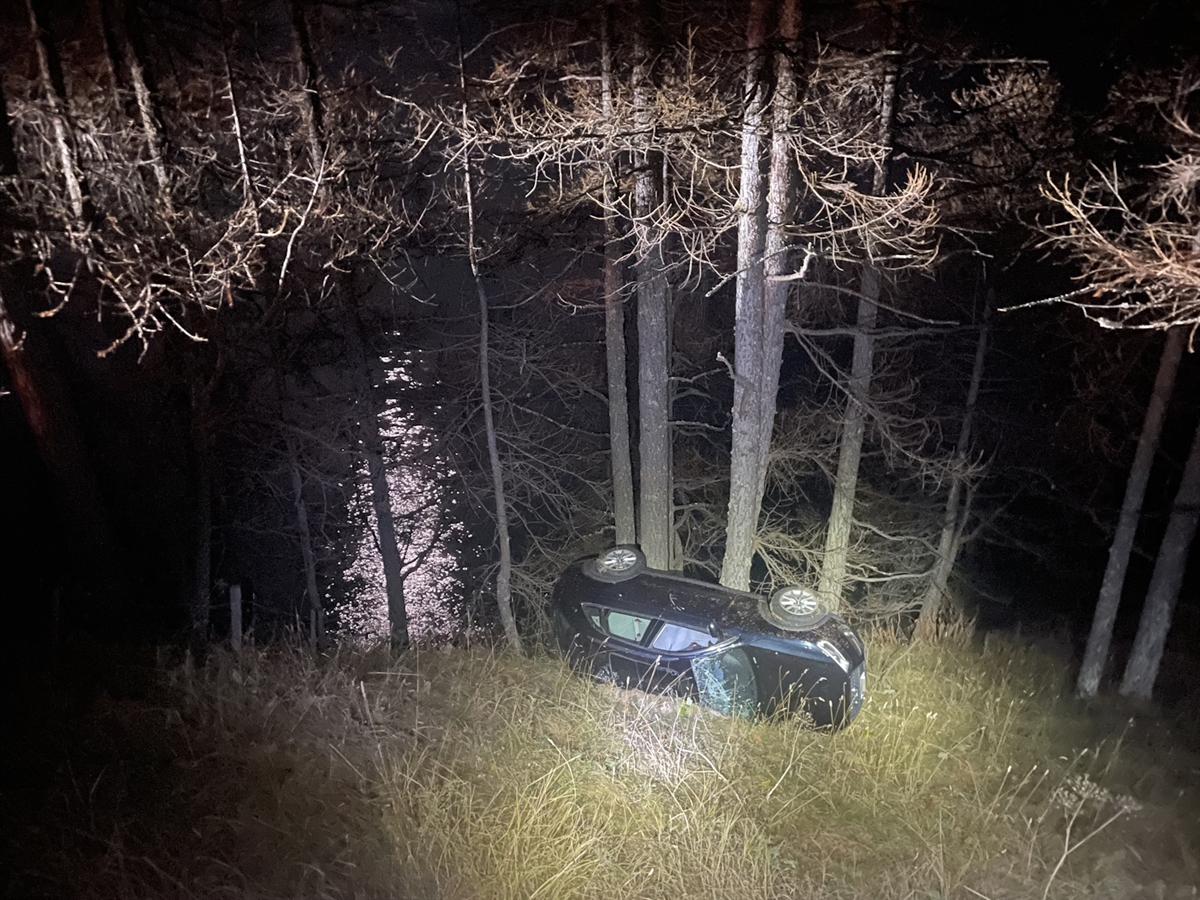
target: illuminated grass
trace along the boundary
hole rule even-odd
[[[1172,743],[1148,746],[1157,732],[1111,728],[1058,700],[1067,673],[1052,658],[1009,640],[992,640],[983,648],[906,646],[880,639],[871,642],[868,699],[856,724],[836,735],[810,732],[793,722],[750,722],[716,716],[691,704],[590,683],[570,674],[557,660],[476,651],[414,652],[395,662],[385,655],[350,654],[318,662],[300,652],[258,651],[164,671],[159,702],[108,704],[98,710],[57,794],[56,809],[28,878],[42,893],[84,897],[743,898],[1040,897],[1135,896],[1139,885],[1181,898],[1196,879],[1196,795],[1183,786],[1197,760]]]

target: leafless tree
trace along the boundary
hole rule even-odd
[[[636,544],[637,537],[633,474],[631,455],[626,365],[624,290],[621,262],[622,253],[617,210],[616,174],[619,163],[614,153],[610,152],[603,175],[605,332],[608,412],[615,529],[615,543],[619,545]],[[601,107],[610,134],[617,127],[613,117],[613,84],[612,7],[607,4],[603,7],[601,29]]]
[[[936,559],[929,585],[921,601],[916,637],[929,641],[936,637],[948,590],[949,580],[961,547],[966,526],[971,510],[971,484],[969,477],[972,433],[988,345],[988,322],[992,304],[990,296],[985,302],[962,419],[955,449],[955,456],[959,465],[950,475],[950,487],[947,495]]]
[[[1045,194],[1062,208],[1062,219],[1044,225],[1045,245],[1069,253],[1080,267],[1081,289],[1050,301],[1072,304],[1104,328],[1168,330],[1167,340],[1134,459],[1076,691],[1083,697],[1094,697],[1101,678],[1142,501],[1185,337],[1200,324],[1200,213],[1196,190],[1200,182],[1200,135],[1187,116],[1188,101],[1200,92],[1200,76],[1189,70],[1177,76],[1172,90],[1147,92],[1147,80],[1135,78],[1115,95],[1115,104],[1155,106],[1167,128],[1168,159],[1138,174],[1095,168],[1090,179],[1076,190],[1067,178],[1047,185]],[[1200,494],[1200,436],[1188,457],[1167,532],[1160,547],[1135,644],[1121,686],[1121,694],[1150,697],[1197,522],[1195,510]]]
[[[1184,468],[1181,482],[1175,496],[1166,532],[1160,544],[1137,633],[1120,689],[1121,695],[1149,699],[1156,679],[1179,593],[1182,586],[1190,549],[1200,520],[1200,424],[1198,424]]]
[[[1108,657],[1112,634],[1149,479],[1183,349],[1186,328],[1169,330],[1139,438],[1134,460],[1131,464],[1119,517],[1111,545],[1075,692],[1084,700],[1096,697]]]
[[[239,11],[219,2],[197,9],[198,31],[183,38],[169,33],[173,25],[134,18],[138,7],[107,1],[91,5],[84,39],[59,46],[34,3],[29,3],[28,66],[7,67],[4,78],[19,166],[0,186],[17,226],[8,232],[7,253],[36,260],[46,282],[50,316],[69,302],[92,302],[112,337],[102,356],[132,343],[144,353],[155,336],[167,330],[187,340],[195,452],[196,537],[194,627],[200,634],[207,616],[212,494],[220,474],[213,471],[216,414],[212,405],[223,367],[224,320],[233,306],[255,311],[264,330],[273,327],[289,304],[306,301],[311,286],[356,268],[384,269],[421,214],[405,181],[413,154],[421,152],[398,107],[380,103],[377,88],[338,73],[321,72],[302,5],[288,6],[282,58],[269,57],[240,29]],[[160,31],[153,60],[135,38],[153,27]],[[62,83],[55,82],[49,60],[61,54]],[[169,77],[178,67],[190,71],[184,83]]]
[[[1082,185],[1073,185],[1068,177],[1048,182],[1043,191],[1064,213],[1057,221],[1045,223],[1045,246],[1069,253],[1080,266],[1078,290],[1044,302],[1066,302],[1078,308],[1105,328],[1166,330],[1178,325],[1195,327],[1200,321],[1200,223],[1196,189],[1200,182],[1200,134],[1185,112],[1189,98],[1200,92],[1200,76],[1185,71],[1161,104],[1161,114],[1169,128],[1170,155],[1166,160],[1139,173],[1096,168]],[[1163,97],[1161,91],[1146,92],[1148,85],[1135,83],[1125,88],[1150,100]]]

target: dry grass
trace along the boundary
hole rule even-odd
[[[163,667],[157,701],[99,704],[61,777],[47,821],[31,837],[24,886],[30,895],[83,897],[739,898],[1196,897],[1196,795],[1185,786],[1197,759],[1151,725],[1113,728],[1059,700],[1066,672],[1052,657],[1012,641],[991,639],[982,647],[905,645],[879,636],[871,642],[869,698],[856,724],[836,736],[808,731],[793,722],[753,722],[717,717],[689,703],[627,692],[575,678],[556,660],[475,651],[413,652],[394,662],[384,654],[352,653],[317,661],[301,651],[251,650],[239,658],[217,654],[205,668]]]

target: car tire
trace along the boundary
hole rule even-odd
[[[829,615],[828,607],[813,592],[798,586],[789,586],[776,590],[769,600],[760,601],[760,611],[766,621],[788,630],[802,630],[811,627]]]
[[[629,545],[620,545],[607,551],[585,564],[584,571],[593,579],[607,583],[619,583],[635,577],[646,569],[645,555],[636,547]]]

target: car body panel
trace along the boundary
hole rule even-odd
[[[779,710],[808,713],[818,726],[843,727],[851,722],[861,706],[865,682],[865,649],[855,632],[836,615],[826,615],[807,629],[789,630],[766,620],[760,611],[762,597],[648,568],[614,584],[588,575],[594,560],[581,560],[565,569],[550,599],[556,639],[568,662],[578,670],[625,687],[693,696],[721,711],[770,715]]]

